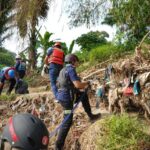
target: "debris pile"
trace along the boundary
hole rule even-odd
[[[41,92],[43,93],[38,93],[28,94],[20,96],[17,97],[16,100],[9,103],[5,101],[1,101],[0,112],[0,131],[1,133],[2,129],[6,124],[8,120],[8,118],[17,113],[21,113],[26,112],[31,113],[37,116],[42,120],[44,121],[48,129],[50,134],[59,126],[63,119],[63,112],[62,108],[59,103],[54,102],[54,98],[52,93],[50,92]],[[84,111],[81,105],[80,104],[78,108],[74,113],[74,122],[72,127],[67,138],[66,142],[70,144],[66,144],[66,149],[70,149],[76,146],[76,142],[80,136],[84,131],[90,124]],[[57,133],[50,139],[49,150],[53,150],[55,144]]]

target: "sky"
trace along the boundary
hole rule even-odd
[[[67,16],[63,15],[61,15],[62,10],[61,6],[61,2],[59,1],[60,2],[58,6],[58,0],[54,3],[52,8],[49,10],[47,19],[43,21],[40,21],[39,26],[40,28],[41,26],[40,32],[42,35],[47,31],[54,34],[51,36],[51,40],[60,39],[60,41],[68,43],[67,44],[68,47],[71,43],[71,41],[77,38],[82,34],[86,33],[90,31],[97,31],[95,30],[102,31],[106,31],[111,36],[107,39],[110,40],[112,40],[115,34],[115,28],[105,25],[101,25],[93,27],[89,29],[88,29],[84,26],[70,29],[68,25],[68,21]],[[18,35],[16,34],[15,33],[12,37],[5,41],[4,45],[3,46],[7,49],[16,53],[20,53],[19,52],[27,47],[27,45],[25,41],[21,41]],[[75,46],[76,49],[79,47]]]

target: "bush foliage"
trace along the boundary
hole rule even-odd
[[[101,137],[98,137],[97,140],[98,149],[104,150],[108,149],[106,150],[138,150],[139,148],[139,144],[140,142],[149,143],[150,141],[150,136],[143,132],[147,131],[145,130],[147,129],[145,124],[141,123],[136,117],[132,117],[132,118],[125,114],[126,115],[120,116],[111,116],[110,118],[106,119],[104,127],[105,134]]]
[[[17,95],[13,93],[9,95],[4,94],[0,95],[0,101],[12,101],[16,99]]]
[[[95,65],[96,63],[104,61],[110,59],[110,58],[115,59],[119,58],[125,55],[127,54],[125,53],[131,52],[131,53],[134,51],[130,50],[126,50],[125,47],[121,46],[117,46],[112,44],[113,43],[108,43],[104,45],[102,45],[92,49],[90,52],[86,51],[80,51],[76,52],[76,54],[79,58],[79,59],[82,64],[82,66],[79,66],[79,72],[84,70],[86,68],[90,67],[91,65]],[[88,65],[83,65],[86,64],[87,64],[88,62]]]
[[[14,65],[15,55],[14,53],[10,52],[9,51],[2,48],[0,48],[0,69],[4,66],[13,66]]]
[[[93,49],[92,50],[89,54],[89,58],[90,62],[96,61],[99,62],[104,61],[110,58],[111,57],[115,58],[119,57],[125,52],[127,51],[125,49],[114,45],[110,43],[108,43],[108,44],[97,47]]]

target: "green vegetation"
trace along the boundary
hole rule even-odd
[[[101,62],[107,60],[111,58],[115,58],[116,59],[122,56],[124,56],[127,51],[127,50],[122,47],[116,46],[110,43],[108,43],[108,44],[97,47],[93,49],[92,50],[89,54],[89,58],[90,62],[95,62],[93,61]]]
[[[75,41],[76,40],[72,40],[70,45],[69,46],[68,48],[67,45],[65,42],[61,42],[62,48],[65,54],[66,55],[72,53],[74,47]]]
[[[81,61],[81,65],[78,67],[78,71],[80,72],[94,65],[96,65],[96,63],[97,63],[108,60],[109,59],[117,59],[126,55],[127,54],[131,54],[135,52],[133,50],[129,50],[127,51],[125,47],[121,46],[122,47],[115,45],[114,45],[111,43],[107,43],[107,44],[95,47],[96,48],[91,49],[91,51],[90,52],[86,51],[77,51],[75,54],[78,56],[80,61]]]
[[[50,40],[50,39],[53,34],[54,33],[51,33],[47,31],[45,32],[43,36],[42,36],[38,30],[36,30],[38,37],[38,39],[36,41],[36,48],[40,48],[44,51],[43,52],[41,56],[42,60],[41,59],[41,64],[42,68],[44,64],[44,59],[46,55],[47,51],[48,48],[53,46],[54,42],[55,41]]]
[[[101,31],[97,31],[93,32],[95,31],[91,31],[85,34],[82,34],[81,36],[76,39],[76,43],[80,46],[81,46],[81,50],[84,51],[89,51],[94,48],[101,45],[106,44],[107,42],[106,38],[110,36],[109,35],[108,33],[104,31],[100,32]]]
[[[49,8],[49,0],[36,0],[32,1],[28,0],[23,1],[21,0],[16,0],[15,6],[14,10],[15,9],[16,14],[15,20],[17,24],[17,29],[18,27],[19,33],[21,38],[25,38],[26,37],[29,41],[28,48],[27,48],[29,56],[30,64],[29,62],[29,67],[31,70],[36,69],[37,65],[37,60],[38,56],[36,46],[36,39],[37,41],[36,34],[36,28],[39,24],[39,20],[42,19],[46,19]]]
[[[10,20],[11,22],[12,17],[12,14],[10,12],[12,8],[12,6],[14,2],[14,0],[10,0],[4,1],[6,0],[0,0],[0,46],[1,48],[2,44],[6,38],[7,38],[12,34],[9,32],[7,32],[10,27],[11,27],[10,24],[6,26],[7,22],[8,24]]]
[[[12,101],[16,99],[17,95],[13,93],[9,95],[4,94],[0,95],[0,101]]]
[[[116,27],[117,31],[116,36],[117,34],[118,41],[122,44],[126,43],[126,45],[129,49],[135,47],[142,38],[148,31],[148,27],[150,26],[150,10],[149,12],[150,1],[148,0],[118,0],[88,0],[84,1],[78,0],[72,0],[71,4],[66,2],[66,7],[67,11],[70,21],[70,25],[74,27],[85,25],[89,27],[97,24],[98,25],[101,23]]]
[[[14,65],[15,55],[14,53],[10,52],[7,50],[3,48],[0,48],[0,69],[4,66],[13,66]]]
[[[145,132],[147,128],[147,126],[146,125],[141,123],[137,118],[133,117],[129,117],[129,116],[125,114],[122,116],[111,116],[111,117],[106,119],[103,125],[104,130],[103,128],[104,133],[103,135],[99,135],[99,137],[97,137],[97,144],[98,150],[138,150],[142,150],[138,148],[141,146],[140,145],[140,143],[145,143],[149,144],[150,142],[150,136],[143,132]]]
[[[128,1],[124,0],[120,1],[116,0],[112,0],[113,6],[110,10],[109,8],[109,13],[107,14],[106,21],[105,23],[109,24],[110,22],[113,24],[117,25],[117,28],[118,26],[120,32],[124,33],[124,38],[126,37],[129,42],[132,43],[137,42],[142,39],[142,37],[146,34],[147,30],[147,28],[150,24],[150,19],[149,21],[150,15],[149,8],[150,2],[149,0],[145,0],[144,2],[141,0],[132,0]]]

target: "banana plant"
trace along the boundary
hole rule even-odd
[[[75,40],[73,40],[68,48],[67,45],[65,42],[62,42],[62,48],[65,54],[65,55],[69,54],[73,52],[74,44],[75,44]]]
[[[37,37],[36,45],[36,49],[39,48],[41,48],[43,50],[42,57],[41,55],[42,61],[41,59],[42,62],[41,63],[43,67],[44,63],[44,59],[46,55],[47,51],[48,48],[53,46],[54,42],[55,41],[51,40],[50,39],[53,34],[54,33],[51,33],[47,31],[45,32],[43,36],[42,36],[38,30],[36,30],[38,38]]]

